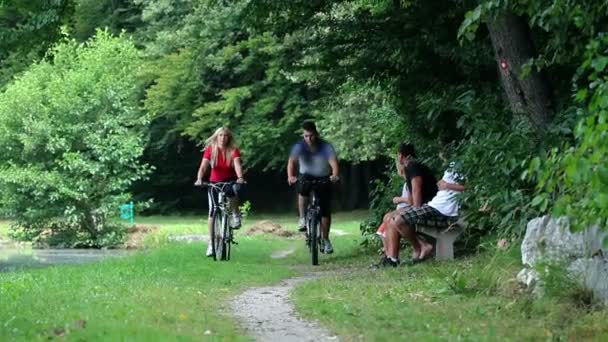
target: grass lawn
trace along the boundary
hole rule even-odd
[[[360,246],[359,221],[365,218],[366,212],[335,214],[333,242],[336,253],[320,256],[320,266],[312,267],[302,238],[282,239],[270,236],[243,237],[242,231],[258,220],[270,220],[295,231],[296,218],[292,215],[255,215],[247,219],[237,237],[239,243],[230,262],[215,262],[203,257],[205,243],[167,243],[161,238],[150,248],[133,256],[90,264],[0,273],[0,340],[46,340],[50,338],[73,340],[133,340],[137,341],[192,340],[249,340],[229,316],[228,300],[247,287],[271,283],[307,271],[326,271],[330,276],[299,285],[293,293],[297,310],[305,317],[317,320],[344,340],[384,341],[405,340],[419,341],[454,340],[480,341],[575,340],[608,340],[608,311],[581,304],[580,293],[564,286],[552,289],[553,295],[537,301],[521,290],[513,280],[520,267],[520,258],[517,246],[506,251],[491,250],[474,256],[462,257],[453,262],[426,262],[418,265],[375,271],[368,266],[379,258]],[[160,227],[156,235],[199,234],[205,231],[203,218],[189,217],[140,217],[135,223]],[[284,259],[270,259],[272,251],[290,248],[296,251]]]
[[[46,340],[50,338],[66,338],[70,340],[137,340],[146,341],[185,340],[249,340],[229,317],[226,301],[247,287],[271,283],[296,274],[293,265],[306,264],[309,259],[303,248],[304,244],[301,239],[282,239],[266,236],[247,237],[237,232],[238,246],[233,247],[233,259],[229,262],[214,262],[204,256],[205,243],[161,243],[155,248],[140,252],[133,256],[90,264],[18,271],[0,274],[0,341],[24,340]],[[158,226],[160,235],[204,233],[201,217],[142,217],[135,223]],[[342,239],[357,241],[359,220],[365,216],[365,211],[335,215],[336,226],[350,233]],[[249,217],[244,223],[243,230],[258,220],[271,220],[295,230],[295,218],[291,216],[258,216]],[[301,249],[294,257],[286,259],[270,259],[273,250],[295,247]]]
[[[513,279],[521,267],[518,248],[513,248],[508,251],[495,251],[460,259],[454,262],[428,262],[412,266],[405,266],[394,269],[372,270],[367,268],[377,257],[354,255],[351,260],[343,260],[341,264],[354,266],[355,271],[339,272],[327,277],[300,285],[294,293],[297,308],[305,317],[317,319],[345,340],[382,341],[404,340],[413,341],[494,341],[583,340],[608,341],[608,311],[583,305],[573,297],[581,292],[558,289],[554,292],[563,291],[557,296],[551,296],[538,300],[521,290]]]
[[[247,340],[227,316],[226,300],[246,287],[271,282],[293,275],[293,271],[269,258],[270,250],[284,246],[285,242],[277,240],[248,239],[235,248],[233,261],[216,263],[205,257],[203,244],[169,244],[147,253],[143,252],[131,257],[78,266],[64,266],[0,274],[0,340],[43,340],[64,335],[71,340],[132,340],[149,341],[218,339],[227,340]]]
[[[8,239],[8,237],[9,221],[4,220],[0,220],[0,239]]]

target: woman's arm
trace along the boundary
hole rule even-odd
[[[239,157],[238,157],[234,159],[234,166],[237,177],[238,177],[237,182],[241,182],[244,181],[243,175],[241,158]]]
[[[208,170],[210,166],[210,163],[208,159],[203,158],[200,164],[197,174],[197,178],[195,184],[200,185],[202,182],[202,178],[206,175]]]
[[[404,203],[411,204],[411,200],[410,197],[394,197],[393,199],[393,203],[398,205],[399,204]]]

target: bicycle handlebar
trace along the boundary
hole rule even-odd
[[[319,185],[323,185],[331,183],[331,181],[329,177],[323,177],[325,178],[310,180],[308,179],[298,178],[297,182],[302,184]]]
[[[237,183],[233,181],[229,181],[231,182],[203,182],[199,185],[194,185],[198,187],[205,188],[210,187],[220,191],[223,191],[225,185],[231,185]]]

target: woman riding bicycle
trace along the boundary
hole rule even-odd
[[[238,204],[237,192],[240,184],[246,183],[243,177],[242,165],[240,156],[240,152],[230,130],[224,126],[216,130],[206,141],[203,157],[199,167],[195,184],[197,186],[202,185],[203,177],[207,174],[209,169],[211,169],[209,181],[212,183],[221,182],[236,182],[237,186],[232,187],[228,187],[224,190],[229,197],[233,215],[231,225],[233,229],[238,229],[241,224],[241,219]],[[218,197],[218,191],[212,188],[208,188],[209,212],[208,224],[209,228],[210,241],[213,241],[212,232],[214,212],[213,211],[213,203],[217,203]],[[212,244],[209,242],[206,254],[208,256],[213,256],[213,251]]]

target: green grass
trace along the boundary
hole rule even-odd
[[[297,308],[305,317],[317,319],[345,340],[386,341],[401,339],[416,341],[439,341],[454,340],[479,341],[593,340],[600,341],[608,340],[608,312],[579,305],[564,292],[564,296],[534,300],[532,296],[522,291],[513,279],[520,268],[520,253],[516,248],[506,252],[494,251],[452,262],[429,262],[412,266],[374,271],[360,266],[374,262],[376,257],[358,255],[351,260],[351,265],[356,265],[355,271],[336,273],[328,277],[299,286],[294,293]]]
[[[0,220],[0,239],[8,239],[8,233],[10,222],[5,220]]]
[[[204,243],[183,244],[161,242],[134,256],[91,264],[0,273],[0,340],[43,340],[63,335],[66,340],[249,340],[228,315],[227,301],[245,288],[270,283],[308,271],[327,271],[328,277],[299,285],[294,292],[296,307],[303,316],[317,320],[344,340],[392,341],[397,340],[427,341],[446,340],[484,341],[589,340],[608,340],[608,311],[583,305],[571,296],[577,292],[558,288],[550,292],[561,294],[538,300],[521,290],[513,279],[520,268],[520,256],[517,246],[507,251],[490,250],[478,255],[461,258],[453,262],[430,262],[388,270],[372,271],[367,267],[378,259],[374,253],[360,246],[359,221],[365,218],[366,212],[335,214],[333,228],[347,234],[331,236],[336,252],[332,255],[320,255],[320,266],[312,267],[302,238],[281,239],[270,236],[246,237],[241,233],[258,220],[270,220],[295,231],[295,215],[254,215],[246,220],[243,230],[236,233],[239,243],[230,262],[215,262],[203,257]],[[139,218],[136,223],[160,227],[158,236],[205,233],[204,221],[199,216]],[[296,252],[284,259],[270,259],[270,254],[275,250],[294,247]]]
[[[135,223],[139,224],[159,227],[164,231],[173,234],[195,234],[206,233],[207,229],[207,217],[205,213],[201,215],[169,216],[146,216],[136,217]],[[255,223],[264,220],[269,220],[282,226],[290,230],[296,230],[297,216],[293,214],[253,214],[243,219],[243,226],[245,230]],[[337,229],[347,229],[351,232],[358,233],[359,223],[367,217],[367,211],[360,211],[337,213],[332,216]]]
[[[204,244],[168,244],[149,253],[140,253],[135,256],[79,266],[65,266],[0,274],[0,296],[1,300],[0,321],[0,340],[44,340],[65,333],[70,340],[135,340],[146,341],[219,339],[224,340],[247,340],[227,316],[226,300],[248,286],[272,282],[292,275],[293,271],[269,258],[270,251],[285,245],[284,241],[242,238],[241,244],[234,249],[234,259],[229,262],[215,262],[203,256]],[[86,321],[85,328],[79,327],[79,321]]]
[[[245,237],[240,230],[237,234],[238,245],[233,248],[233,259],[229,262],[214,262],[203,256],[205,243],[183,244],[160,242],[157,248],[138,253],[134,256],[77,266],[60,266],[43,269],[25,270],[0,274],[0,340],[44,340],[64,335],[69,340],[212,340],[248,340],[228,316],[226,302],[239,292],[248,287],[275,282],[298,273],[292,266],[308,265],[310,261],[301,238],[281,239],[270,236]],[[140,217],[135,223],[160,227],[158,235],[167,235],[204,233],[205,229],[201,217],[188,216],[184,217]],[[337,240],[357,242],[358,238],[358,221],[365,216],[365,211],[335,215],[335,227],[349,233]],[[293,215],[275,216],[256,215],[247,219],[243,229],[260,220],[271,220],[295,231],[296,219]],[[293,246],[298,248],[297,254],[285,259],[276,260],[269,257],[273,250],[284,249]],[[328,264],[334,256],[321,261]]]

